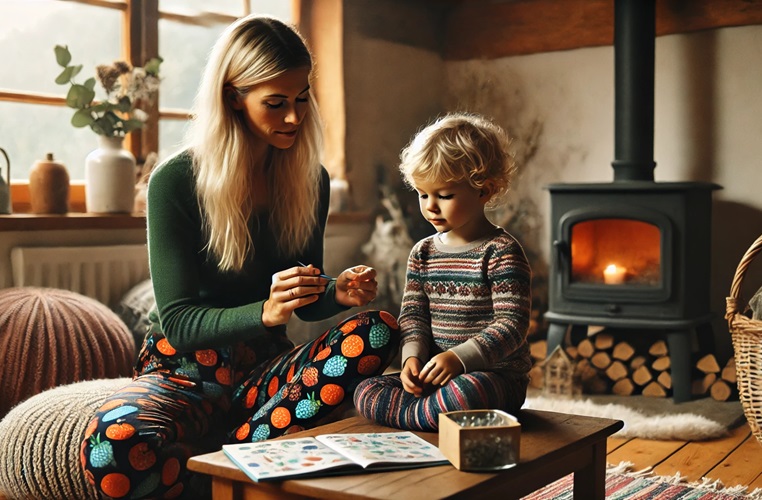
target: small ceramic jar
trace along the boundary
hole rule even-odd
[[[69,173],[63,164],[55,162],[52,153],[48,153],[45,160],[36,161],[30,170],[29,185],[29,194],[32,213],[41,214],[64,214],[68,212],[69,198]]]

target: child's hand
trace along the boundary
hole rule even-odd
[[[436,355],[430,359],[419,373],[419,378],[422,383],[442,386],[448,383],[454,377],[463,373],[463,367],[461,361],[455,354],[450,351],[446,351]]]
[[[344,271],[336,279],[335,299],[337,303],[349,307],[364,306],[371,302],[376,297],[378,285],[376,279],[376,270],[367,266],[359,265]]]
[[[405,362],[400,375],[401,380],[405,391],[412,394],[417,397],[421,396],[424,388],[423,384],[420,380],[419,375],[422,363],[417,357],[409,357]]]

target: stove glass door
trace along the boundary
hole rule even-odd
[[[624,218],[601,218],[581,221],[574,224],[571,228],[570,248],[571,266],[570,283],[602,285],[614,287],[630,286],[641,287],[662,287],[661,231],[658,226],[644,221]]]

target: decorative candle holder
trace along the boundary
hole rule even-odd
[[[515,466],[519,459],[521,425],[515,417],[503,411],[497,410],[470,410],[439,413],[439,449],[457,469],[465,471],[489,471],[505,469]]]

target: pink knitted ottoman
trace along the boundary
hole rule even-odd
[[[0,419],[18,403],[49,388],[83,380],[131,376],[135,355],[135,341],[123,321],[105,305],[91,298],[70,291],[48,288],[18,287],[0,290],[0,350],[3,354],[4,361],[0,366]]]

